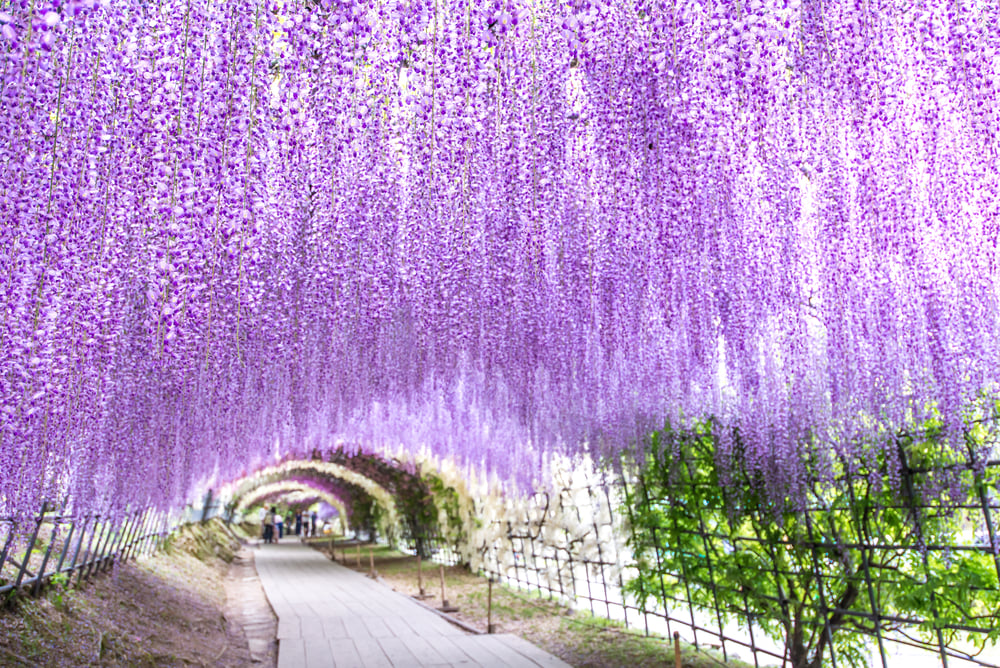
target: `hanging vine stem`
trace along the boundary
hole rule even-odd
[[[255,23],[255,38],[251,62],[250,85],[250,119],[247,125],[247,143],[244,180],[244,215],[241,222],[238,255],[236,324],[235,345],[236,358],[238,362],[242,363],[240,348],[242,316],[243,309],[242,296],[245,279],[244,270],[244,254],[246,239],[246,230],[247,220],[253,221],[255,216],[250,200],[250,189],[251,161],[253,153],[253,130],[256,123],[257,91],[256,83],[257,65],[259,50],[257,41],[260,37],[260,2],[256,4]]]

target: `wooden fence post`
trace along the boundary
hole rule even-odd
[[[444,566],[443,563],[440,567],[440,580],[442,604],[439,610],[443,612],[454,612],[459,611],[457,607],[450,604],[446,596],[444,570]]]

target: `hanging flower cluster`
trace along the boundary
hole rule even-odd
[[[525,484],[539,477],[545,452],[615,454],[659,425],[706,418],[740,434],[743,456],[778,488],[795,473],[802,442],[845,443],[939,412],[956,431],[968,400],[995,389],[1000,353],[998,302],[1000,8],[985,0],[497,0],[483,4],[442,0],[161,0],[3,0],[0,11],[0,513],[25,513],[68,492],[78,508],[114,508],[148,499],[166,507],[213,469],[222,479],[284,457],[355,442],[365,449],[422,448]]]

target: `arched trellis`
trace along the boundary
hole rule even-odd
[[[277,495],[300,492],[308,494],[331,505],[338,510],[343,525],[349,515],[344,501],[334,494],[318,485],[314,485],[302,480],[289,480],[263,484],[241,496],[235,506],[236,511],[243,511],[261,501]]]
[[[383,513],[383,530],[389,533],[396,533],[399,525],[399,515],[393,494],[379,483],[341,464],[314,460],[290,460],[280,464],[263,468],[257,471],[251,476],[236,482],[223,491],[224,495],[232,499],[240,499],[255,489],[297,476],[305,476],[297,480],[301,482],[315,476],[335,481],[339,480],[359,488],[373,500]]]
[[[457,484],[456,475],[442,476],[441,463],[417,458],[406,460],[389,456],[348,450],[342,447],[326,453],[314,452],[310,460],[288,460],[276,465],[265,467],[223,489],[223,495],[237,500],[256,487],[295,477],[305,480],[311,479],[329,481],[332,485],[353,487],[357,491],[338,494],[351,509],[352,525],[355,524],[355,493],[367,496],[379,510],[377,523],[393,542],[399,541],[422,553],[429,553],[431,543],[439,544],[443,540],[451,548],[463,553],[462,561],[469,560],[469,547],[463,544],[467,526],[474,524],[475,511],[464,484]]]
[[[365,452],[363,448],[345,444],[324,454],[314,450],[314,458],[325,458],[327,462],[347,467],[378,483],[391,492],[396,500],[400,524],[402,542],[410,544],[412,549],[429,557],[432,543],[438,543],[444,536],[441,529],[451,524],[453,501],[446,491],[455,492],[438,477],[430,473],[416,458],[403,456],[402,451],[395,456]],[[441,508],[447,509],[447,517],[442,517]]]
[[[231,495],[230,506],[238,510],[248,507],[253,503],[245,500],[256,494],[257,490],[265,487],[277,490],[279,485],[283,489],[290,489],[295,485],[324,493],[337,499],[346,507],[350,506],[355,495],[368,493],[355,485],[332,477],[314,476],[299,473],[291,476],[254,476],[243,481]]]

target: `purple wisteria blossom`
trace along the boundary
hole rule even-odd
[[[855,443],[940,413],[954,433],[973,399],[995,391],[1000,359],[998,311],[1000,8],[988,0],[730,0],[526,2],[243,0],[225,2],[109,0],[8,0],[0,12],[0,515],[23,514],[68,494],[77,509],[115,509],[148,501],[162,507],[183,501],[193,483],[213,472],[222,479],[292,456],[344,445],[369,451],[423,448],[526,486],[543,473],[546,452],[617,455],[659,426],[712,417],[721,430],[738,428],[748,460],[776,490],[797,473],[803,447],[848,454]]]

